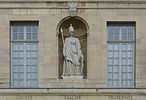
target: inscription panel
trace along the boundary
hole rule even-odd
[[[64,96],[64,100],[81,100],[81,96]]]
[[[132,96],[109,96],[109,100],[132,100]]]

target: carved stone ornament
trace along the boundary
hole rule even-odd
[[[71,17],[76,16],[77,9],[77,5],[79,4],[75,3],[68,3],[69,8],[69,12],[70,16],[73,16]]]

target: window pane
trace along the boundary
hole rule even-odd
[[[23,79],[24,78],[24,74],[23,73],[19,73],[19,79]]]
[[[112,73],[112,66],[109,66],[108,68],[110,73],[111,71]]]
[[[122,66],[122,72],[127,72],[127,66]]]
[[[133,63],[133,59],[128,59],[128,65],[132,65]]]
[[[133,51],[133,45],[128,44],[127,47],[128,45],[128,50]]]
[[[131,87],[132,85],[133,87],[133,82],[130,80],[128,80],[127,83],[127,85]]]
[[[19,40],[24,40],[24,34],[23,33],[19,33]]]
[[[18,46],[20,46],[14,43],[12,46],[13,50],[18,50]]]
[[[108,65],[112,65],[113,64],[113,60],[112,59],[108,59]]]
[[[108,74],[109,78],[110,79],[114,78],[113,77],[112,73],[110,73]]]
[[[18,34],[17,33],[13,33],[13,40],[17,40],[18,38]]]
[[[19,65],[24,65],[24,59],[19,59]]]
[[[119,50],[119,45],[117,44],[114,45],[114,50]]]
[[[115,26],[114,29],[114,33],[119,34],[120,28],[119,26]]]
[[[119,85],[119,81],[115,80],[113,82],[113,86],[118,87]]]
[[[32,52],[32,57],[36,58],[37,56],[37,52]]]
[[[122,58],[126,58],[127,56],[127,52],[122,52]]]
[[[13,72],[18,72],[19,70],[17,66],[13,66]]]
[[[27,39],[30,40],[31,38],[31,33],[27,33]]]
[[[124,33],[122,35],[122,40],[127,40],[127,35],[128,34]]]
[[[24,44],[23,43],[19,43],[18,48],[19,46],[19,50],[24,51]]]
[[[114,61],[113,65],[119,65],[119,59],[114,59]]]
[[[26,31],[27,33],[31,33],[31,26],[26,26]]]
[[[37,44],[33,44],[33,50],[37,50],[36,51],[38,50],[38,45]]]
[[[113,26],[108,26],[108,33],[113,33]]]
[[[18,31],[18,27],[16,26],[11,27],[13,28],[12,31],[13,29],[13,33],[17,33]]]
[[[110,33],[109,35],[108,33],[108,40],[113,40],[114,38],[114,34]]]
[[[119,66],[114,66],[113,68],[113,72],[119,72]]]
[[[13,52],[13,57],[19,57],[18,52]]]
[[[119,75],[116,73],[113,74],[113,79],[119,79]]]
[[[24,66],[19,66],[18,69],[19,72],[24,72]]]
[[[24,27],[23,26],[19,26],[19,33],[23,33],[24,31]]]
[[[113,57],[113,52],[108,52],[108,56],[109,58]]]
[[[113,45],[112,44],[108,44],[108,50],[113,50]]]
[[[31,65],[31,59],[27,59],[26,63],[27,65]]]
[[[127,83],[126,80],[123,80],[122,82],[122,86],[124,86],[125,87]]]
[[[128,26],[128,33],[134,33],[134,27],[132,26]]]
[[[133,66],[129,66],[128,68],[127,66],[127,72],[133,72]]]
[[[123,51],[127,50],[127,45],[126,44],[122,44],[122,49]]]
[[[33,33],[32,36],[33,40],[37,40],[37,33]]]
[[[133,34],[129,33],[128,36],[128,40],[133,40]]]
[[[114,58],[118,58],[119,56],[119,52],[114,52]]]
[[[38,30],[37,26],[33,26],[32,28],[32,32],[35,33],[39,32],[38,31]]]
[[[126,73],[122,73],[122,79],[126,79],[127,77]]]
[[[27,52],[27,58],[31,58],[32,57],[32,53],[31,52]]]
[[[32,50],[32,45],[31,44],[27,44],[27,50]]]
[[[127,59],[122,59],[122,65],[127,65]]]
[[[115,33],[117,34],[114,34],[114,40],[119,40],[119,34]]]
[[[132,79],[133,78],[132,75],[133,77],[132,73],[128,73],[127,76],[128,79]]]
[[[27,73],[27,79],[31,79],[31,73]]]
[[[128,27],[124,26],[122,28],[122,34],[125,33],[127,33],[127,28]]]
[[[108,85],[111,86],[112,86],[112,80],[108,80]]]
[[[20,52],[19,55],[20,57],[24,57],[24,52]]]

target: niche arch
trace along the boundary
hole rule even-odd
[[[84,68],[83,70],[84,78],[87,78],[87,37],[89,33],[89,27],[86,21],[80,17],[76,16],[77,17],[72,17],[68,16],[68,17],[63,18],[59,23],[56,30],[57,30],[58,42],[58,78],[62,78],[61,77],[63,70],[63,63],[64,59],[63,54],[63,47],[62,36],[60,30],[62,27],[63,31],[64,39],[68,37],[69,37],[69,33],[68,29],[71,23],[73,25],[75,32],[74,37],[78,38],[80,42],[81,46],[81,49],[84,56]]]

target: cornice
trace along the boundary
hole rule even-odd
[[[144,4],[145,3],[146,5],[146,0],[0,0],[0,3],[67,3],[71,2],[86,3],[125,3],[140,4]]]
[[[12,96],[16,95],[23,96],[27,95],[27,96],[31,95],[29,96],[33,95],[42,96],[42,95],[49,96],[59,96],[70,95],[85,96],[110,96],[114,95],[115,96],[122,95],[127,96],[125,95],[130,96],[146,96],[146,89],[0,89],[0,97],[1,95],[4,96],[9,96],[14,95]]]
[[[146,0],[0,0],[0,9],[68,9],[68,3],[73,2],[77,2],[78,4],[77,9],[146,9]]]

